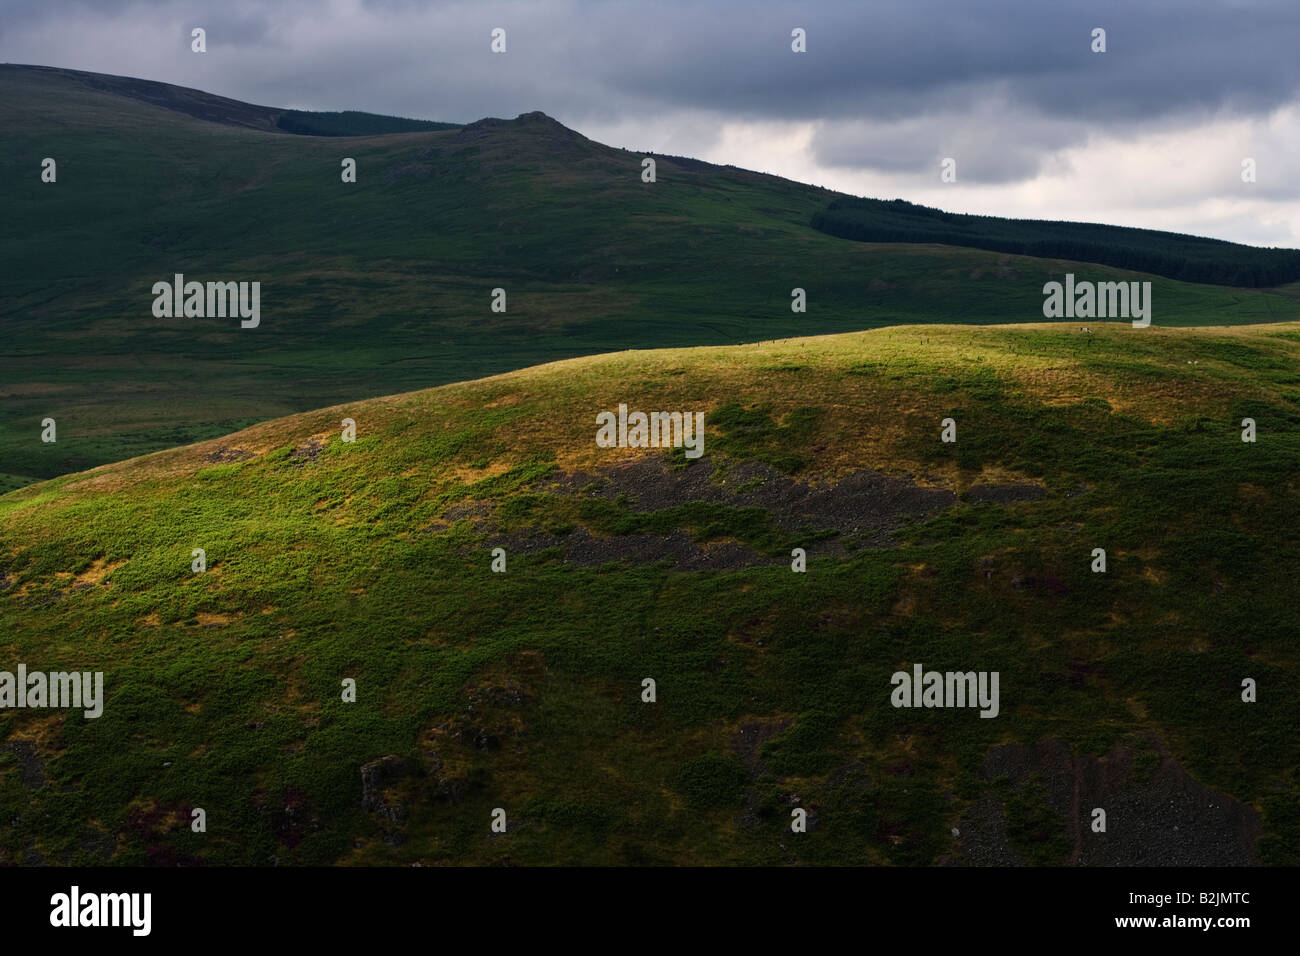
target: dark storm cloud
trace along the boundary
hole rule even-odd
[[[35,19],[58,20],[89,13],[116,14],[138,4],[138,0],[56,0],[3,0],[0,4],[0,31],[26,20]]]
[[[821,166],[889,171],[930,168],[944,155],[958,155],[965,173],[988,184],[1032,177],[1058,152],[1096,133],[1190,125],[1218,115],[1263,115],[1298,98],[1300,1],[1250,0],[1214,3],[1191,0],[1100,0],[1086,4],[1038,0],[898,0],[894,2],[621,2],[617,0],[429,3],[416,0],[161,0],[157,1],[1,0],[0,59],[144,76],[265,104],[314,109],[361,109],[456,122],[541,109],[571,125],[667,119],[815,121],[820,124],[809,149]],[[209,54],[200,58],[189,53],[189,28],[207,29]],[[489,31],[497,25],[508,29],[508,55],[489,53]],[[789,47],[794,26],[806,29],[808,53],[796,56]],[[1092,28],[1106,29],[1108,53],[1090,52]]]
[[[762,118],[901,117],[966,108],[987,96],[990,84],[997,84],[1009,103],[1051,116],[1116,121],[1223,108],[1261,113],[1296,97],[1300,5],[1294,1],[1215,3],[1180,0],[1102,0],[1085,5],[1026,0],[903,0],[895,3],[645,2],[424,3],[413,0],[366,0],[357,3],[221,0],[152,1],[4,0],[3,56],[22,63],[22,35],[43,22],[59,30],[92,16],[109,29],[164,20],[206,27],[211,45],[260,46],[278,34],[285,43],[307,29],[318,43],[306,51],[270,44],[284,62],[258,72],[301,88],[310,81],[328,98],[333,72],[328,61],[296,61],[295,55],[325,48],[339,53],[353,43],[380,88],[386,72],[417,70],[444,83],[449,76],[528,75],[527,89],[558,111],[603,111],[628,101]],[[512,34],[509,57],[485,62],[488,29],[499,24]],[[1090,53],[1090,30],[1097,25],[1108,30],[1108,54]],[[789,51],[792,27],[808,30],[808,54],[798,57]],[[119,50],[123,71],[153,59],[149,51]],[[514,108],[503,88],[493,98],[498,113]]]
[[[268,45],[274,47],[278,45],[272,42],[273,26],[267,15],[254,11],[244,11],[230,7],[220,7],[193,17],[194,25],[201,25],[208,32],[220,38],[223,44],[246,46]],[[182,28],[188,44],[191,28],[189,23],[183,23]]]
[[[618,67],[607,78],[617,88],[655,91],[665,101],[768,116],[817,117],[853,115],[892,119],[938,108],[961,109],[981,100],[990,84],[998,84],[1012,105],[1032,106],[1047,115],[1098,120],[1150,118],[1185,111],[1238,110],[1264,112],[1295,98],[1300,81],[1295,45],[1300,35],[1300,5],[1293,0],[1216,5],[1178,0],[1117,0],[1069,5],[1033,0],[991,0],[958,4],[951,0],[913,0],[893,5],[850,3],[827,5],[763,4],[738,11],[718,5],[662,20],[673,41],[662,50],[627,32],[610,40]],[[800,25],[808,30],[808,55],[789,56],[789,29]],[[1095,55],[1090,48],[1093,27],[1106,29],[1108,53]]]

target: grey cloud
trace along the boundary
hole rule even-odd
[[[584,116],[631,102],[727,112],[735,117],[793,119],[861,118],[898,119],[942,107],[958,112],[978,103],[990,82],[1004,87],[1008,104],[1047,116],[1114,122],[1209,111],[1265,112],[1295,98],[1300,79],[1293,43],[1300,34],[1300,5],[1291,0],[1229,4],[1165,0],[1100,0],[1084,10],[1036,0],[905,0],[887,5],[852,1],[811,5],[765,0],[708,3],[541,0],[531,3],[426,3],[374,0],[327,8],[300,0],[254,3],[244,0],[179,0],[151,3],[8,0],[4,9],[20,15],[0,40],[5,59],[23,61],[14,46],[28,29],[69,22],[92,11],[107,30],[166,17],[205,25],[212,46],[254,47],[280,37],[269,52],[283,61],[263,64],[257,75],[271,86],[255,91],[265,101],[284,85],[297,93],[314,81],[322,98],[334,97],[332,60],[354,45],[371,74],[360,89],[392,90],[384,75],[393,71],[456,91],[460,120],[526,106]],[[510,31],[510,53],[489,59],[487,30],[499,25]],[[123,71],[157,58],[119,43]],[[799,25],[808,31],[808,54],[790,52],[790,30]],[[1108,53],[1089,52],[1092,27],[1108,29]],[[295,48],[290,39],[304,36],[314,44]],[[240,75],[229,75],[228,85],[242,85]]]
[[[1300,83],[1293,47],[1300,30],[1300,6],[1289,0],[1238,7],[1159,0],[1135,5],[1129,0],[1101,0],[1082,13],[1038,0],[989,0],[977,4],[935,0],[912,0],[899,5],[829,4],[804,9],[792,4],[747,4],[743,10],[716,5],[671,19],[673,40],[666,54],[644,38],[657,32],[653,20],[610,39],[620,67],[608,80],[623,89],[653,88],[666,101],[790,118],[856,115],[890,120],[933,106],[937,98],[954,107],[972,104],[989,81],[1004,83],[1011,103],[1032,106],[1049,115],[1095,119],[1129,119],[1223,108],[1264,112],[1294,98]],[[789,52],[789,28],[797,24],[808,29],[808,54],[799,57]],[[1108,30],[1108,53],[1095,55],[1090,49],[1091,30],[1098,25]]]
[[[1088,126],[1081,122],[1028,116],[1024,111],[1011,108],[992,91],[975,112],[928,113],[893,122],[862,120],[825,123],[818,129],[811,144],[815,159],[824,167],[867,168],[890,173],[908,173],[933,180],[938,178],[940,161],[950,157],[956,160],[959,181],[989,184],[1009,182],[1035,177],[1058,151],[1088,137]]]

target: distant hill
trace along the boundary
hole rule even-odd
[[[223,434],[262,420],[346,401],[493,374],[565,357],[632,348],[733,344],[905,324],[1042,321],[1042,285],[1069,272],[1099,280],[1151,278],[1113,267],[934,244],[853,242],[812,229],[809,221],[839,195],[824,189],[731,167],[657,154],[657,183],[641,182],[643,153],[604,147],[540,112],[422,131],[392,133],[388,120],[363,114],[299,114],[160,83],[59,69],[0,66],[0,201],[0,322],[6,346],[0,353],[0,488]],[[1243,324],[1300,318],[1297,289],[1244,289],[1153,279],[1155,325]],[[261,327],[243,331],[235,321],[153,316],[151,286],[180,272],[190,279],[260,281]],[[357,160],[357,183],[340,182],[342,159]],[[57,443],[38,440],[46,416],[58,422]],[[57,183],[40,181],[44,157],[57,159]],[[806,290],[807,312],[791,311],[794,288]],[[506,312],[491,311],[496,288],[507,292]],[[291,135],[280,123],[311,132],[377,135]]]
[[[258,106],[192,89],[149,80],[44,66],[0,64],[0,84],[22,84],[24,77],[39,78],[68,95],[75,95],[78,89],[130,99],[213,123],[266,131],[279,130],[293,134],[335,136],[363,136],[457,128],[459,124],[410,119],[354,111],[334,112],[315,112]]]
[[[1015,219],[952,213],[903,201],[842,197],[834,199],[811,219],[812,226],[831,235],[867,242],[941,243],[1017,254],[1093,262],[1187,281],[1249,287],[1276,286],[1300,280],[1300,250],[1259,248],[1214,239],[1152,230],[1076,222]]]

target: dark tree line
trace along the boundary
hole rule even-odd
[[[1300,280],[1300,250],[1252,247],[1226,241],[1160,231],[1075,222],[1016,219],[950,213],[897,199],[891,201],[840,197],[812,216],[812,228],[836,237],[869,242],[939,243],[1008,253],[1095,263],[1192,282],[1248,287],[1269,287]]]

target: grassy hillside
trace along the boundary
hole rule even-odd
[[[1069,271],[1096,280],[1145,278],[1112,268],[940,246],[857,243],[819,233],[808,222],[835,194],[779,178],[660,156],[657,183],[641,182],[641,154],[602,147],[537,112],[448,130],[367,137],[293,136],[275,125],[284,112],[154,83],[5,65],[0,68],[0,191],[6,214],[0,218],[0,323],[6,346],[0,353],[0,471],[22,482],[230,432],[254,422],[335,403],[481,376],[565,357],[629,348],[726,344],[910,323],[997,323],[1041,320],[1042,284]],[[1296,291],[1221,288],[1154,279],[1155,325],[1218,325],[1300,319]],[[180,272],[190,279],[261,281],[261,326],[245,331],[231,320],[153,317],[151,284]],[[358,161],[357,183],[342,184],[339,165],[346,156]],[[40,442],[42,419],[58,422],[58,442]],[[40,181],[45,156],[58,162],[57,183]],[[790,311],[795,286],[807,291],[807,313]],[[507,290],[507,312],[491,312],[491,291]]]
[[[105,671],[107,704],[96,721],[56,711],[11,711],[0,726],[0,862],[112,863],[617,863],[1300,864],[1297,639],[1293,596],[1300,565],[1296,463],[1300,450],[1300,324],[1229,328],[1095,327],[1093,336],[1060,325],[908,327],[727,348],[674,349],[579,358],[476,381],[290,416],[216,439],[24,488],[0,497],[0,618],[6,666]],[[618,406],[707,411],[705,457],[596,447],[595,412]],[[998,670],[1002,713],[891,708],[891,673],[918,663],[936,670]],[[791,808],[808,809],[809,833],[790,832]],[[807,573],[791,572],[791,548],[808,549]],[[191,808],[207,811],[207,834],[190,832]],[[1240,441],[1241,418],[1258,421],[1258,442]],[[943,418],[957,420],[957,443],[938,441]],[[1107,833],[1089,830],[1092,808],[1107,810]],[[507,572],[491,572],[491,548],[506,548]],[[507,833],[489,832],[493,808],[507,811]],[[206,548],[208,571],[191,573],[191,550]],[[1241,702],[1244,677],[1258,681],[1258,703]],[[1095,547],[1107,549],[1107,573],[1089,571]],[[342,418],[356,419],[357,442],[340,441]],[[640,701],[645,677],[657,681],[657,703]],[[493,131],[481,129],[480,157],[493,157]],[[357,702],[339,699],[343,679],[356,679]],[[510,127],[560,136],[540,120]],[[657,188],[644,203],[682,201]]]
[[[17,116],[29,122],[40,119],[33,115],[32,104],[53,106],[56,115],[78,114],[86,120],[86,108],[109,109],[110,115],[118,113],[128,103],[142,104],[207,122],[267,132],[281,131],[294,134],[340,136],[375,135],[458,128],[461,124],[433,122],[354,111],[332,112],[304,111],[254,105],[198,90],[137,78],[34,65],[0,64],[0,76],[16,94],[32,100],[10,104]],[[161,122],[168,121],[164,111],[152,113]],[[57,97],[56,101],[47,100],[46,95]]]

